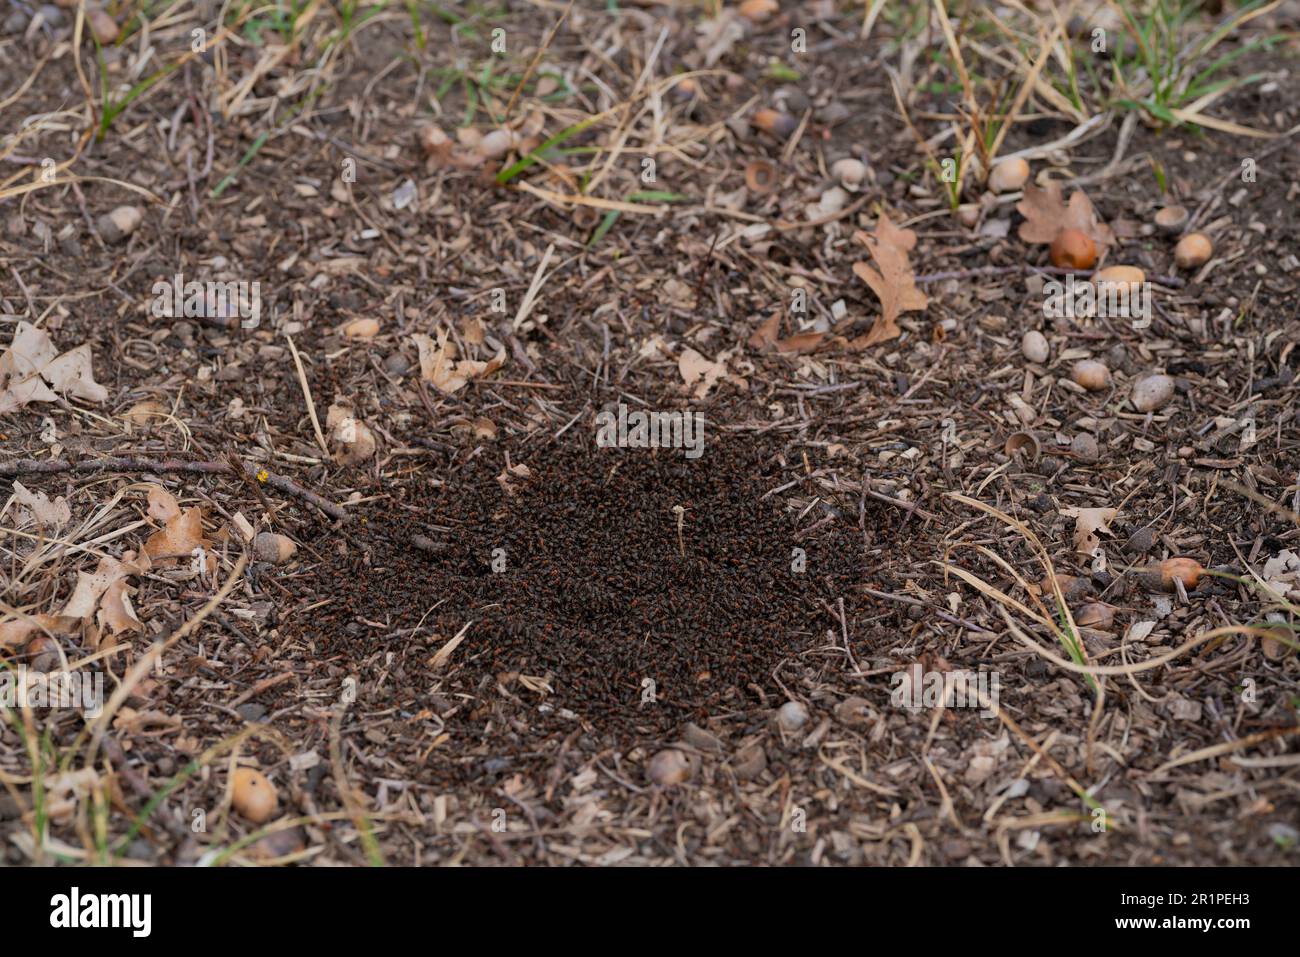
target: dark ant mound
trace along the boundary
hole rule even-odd
[[[573,438],[563,444],[514,448],[509,461],[528,470],[507,475],[504,452],[486,451],[446,477],[427,502],[414,502],[408,485],[405,506],[369,516],[367,532],[348,546],[343,568],[329,569],[336,614],[369,618],[369,627],[330,629],[326,651],[337,651],[339,630],[373,643],[373,622],[438,636],[434,648],[472,622],[444,670],[465,691],[465,674],[539,676],[553,690],[546,699],[554,707],[609,726],[646,725],[703,712],[754,684],[774,692],[773,669],[841,628],[829,611],[843,597],[851,620],[864,576],[862,534],[854,517],[837,515],[803,538],[796,532],[828,517],[820,506],[799,519],[774,490],[804,473],[780,470],[773,445],[723,435],[709,443],[700,459],[687,459],[681,449],[600,449]],[[652,682],[656,708],[642,707]],[[806,556],[806,567],[797,571],[798,549]]]

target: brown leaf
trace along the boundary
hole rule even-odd
[[[490,361],[463,359],[453,362],[456,353],[455,344],[451,342],[445,329],[439,329],[437,346],[427,334],[418,333],[411,336],[417,345],[422,378],[446,394],[452,394],[467,384],[469,380],[489,375],[502,367],[507,359],[503,348]]]
[[[1075,518],[1076,524],[1074,542],[1077,552],[1090,555],[1100,546],[1099,532],[1110,533],[1109,522],[1115,518],[1118,510],[1114,508],[1067,508],[1059,510],[1061,515]]]
[[[176,516],[180,514],[181,510],[174,496],[166,489],[157,485],[152,485],[149,489],[147,495],[149,517],[161,523],[165,524]]]
[[[1067,206],[1064,201],[1061,186],[1058,182],[1049,182],[1045,188],[1030,184],[1026,185],[1023,197],[1016,208],[1026,218],[1019,228],[1018,235],[1023,241],[1036,244],[1050,244],[1061,230],[1069,228],[1076,229],[1088,235],[1102,251],[1116,242],[1113,232],[1101,219],[1087,195],[1081,190],[1075,190]]]
[[[100,603],[100,597],[117,585],[123,585],[126,576],[139,573],[145,569],[132,560],[134,555],[128,551],[124,557],[127,561],[120,561],[109,556],[102,557],[94,573],[78,572],[78,583],[64,608],[59,612],[59,616],[77,619],[91,618]]]
[[[696,399],[703,399],[708,392],[727,371],[726,361],[712,361],[688,346],[682,350],[678,361],[679,371],[687,387],[694,385],[694,395]]]
[[[71,521],[71,510],[65,498],[60,496],[52,501],[44,492],[27,490],[19,481],[14,481],[12,489],[18,507],[17,516],[19,527],[32,523],[47,529],[57,529]]]
[[[196,548],[205,547],[210,544],[203,536],[201,508],[195,506],[180,512],[167,521],[165,528],[153,534],[145,543],[144,554],[153,559],[181,557],[190,557]]]
[[[866,335],[853,342],[859,349],[897,337],[902,333],[896,322],[902,312],[924,310],[928,305],[928,297],[916,287],[907,252],[916,245],[916,234],[911,230],[897,228],[883,212],[873,235],[859,230],[854,236],[866,246],[878,269],[863,261],[854,264],[853,270],[875,293],[881,303],[881,315]]]
[[[119,580],[114,582],[105,590],[97,618],[102,628],[105,624],[114,635],[126,631],[141,631],[143,627],[134,610],[130,597],[136,590],[128,585],[125,580]]]
[[[512,479],[526,481],[532,477],[532,471],[523,463],[510,465],[508,452],[506,462],[506,467],[497,477],[498,482],[506,493],[512,496],[517,494],[515,487],[512,483]]]
[[[769,318],[762,323],[751,335],[748,340],[748,344],[751,349],[761,350],[775,343],[779,335],[781,314],[775,311]]]
[[[17,648],[26,643],[31,636],[42,628],[50,632],[69,633],[76,624],[73,619],[66,619],[51,615],[38,614],[23,618],[13,619],[0,623],[0,653],[9,648]]]
[[[805,354],[814,352],[826,345],[827,333],[815,331],[811,331],[797,334],[780,340],[776,343],[777,352],[786,354]]]

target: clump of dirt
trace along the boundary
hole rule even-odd
[[[851,621],[864,572],[861,529],[841,513],[802,537],[799,531],[829,517],[820,505],[801,518],[773,490],[791,481],[781,471],[776,448],[753,438],[725,438],[709,445],[701,459],[688,460],[680,449],[603,449],[576,438],[551,447],[514,448],[509,461],[529,471],[505,476],[506,450],[483,452],[423,501],[369,516],[364,533],[342,545],[340,563],[318,568],[314,588],[335,598],[325,616],[308,624],[327,652],[345,652],[358,641],[374,644],[377,619],[399,640],[429,640],[430,653],[470,622],[446,669],[462,688],[470,675],[541,678],[549,705],[598,724],[603,731],[660,729],[735,701],[755,702],[753,687],[777,693],[773,669],[841,627],[831,612],[843,598]],[[874,538],[876,510],[867,510]],[[644,707],[650,689],[656,707]],[[363,608],[369,622],[352,618]]]

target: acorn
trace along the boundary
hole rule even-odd
[[[745,0],[739,6],[738,11],[741,16],[752,23],[760,23],[767,20],[779,11],[779,4],[774,0]]]
[[[683,783],[691,777],[692,769],[686,755],[680,749],[670,748],[657,753],[646,763],[646,776],[652,783],[662,786],[670,786]]]
[[[1096,360],[1080,360],[1073,365],[1071,372],[1071,380],[1089,391],[1101,391],[1109,387],[1111,383],[1111,373],[1105,364]]]
[[[1025,461],[1031,464],[1037,462],[1040,456],[1040,444],[1036,438],[1031,432],[1023,431],[1018,431],[1011,434],[1007,439],[1004,445],[1004,452],[1008,458],[1014,459],[1018,453],[1022,455]]]
[[[601,216],[597,208],[585,205],[575,205],[572,214],[572,220],[575,227],[583,231],[593,228],[600,220]]]
[[[684,77],[676,82],[672,88],[672,95],[679,100],[685,101],[693,99],[699,95],[699,89],[698,85],[692,77]]]
[[[1023,157],[1013,157],[996,163],[993,167],[988,179],[988,188],[995,193],[1003,193],[1021,189],[1029,177],[1030,171],[1029,165]]]
[[[1189,219],[1189,211],[1181,205],[1174,205],[1161,208],[1155,215],[1154,221],[1158,230],[1169,235],[1176,235],[1182,231]]]
[[[1143,270],[1137,267],[1124,265],[1116,265],[1099,270],[1093,275],[1092,280],[1098,286],[1109,284],[1119,285],[1128,284],[1132,292],[1137,293],[1136,287],[1147,281]]]
[[[134,206],[124,205],[116,208],[100,217],[97,221],[98,230],[104,239],[110,243],[118,243],[123,241],[136,230],[142,221],[143,215],[140,209]]]
[[[275,812],[278,806],[278,795],[273,785],[262,773],[254,769],[241,767],[236,769],[232,778],[232,805],[239,814],[254,824],[259,824],[268,820]]]
[[[286,536],[269,532],[261,532],[255,537],[253,547],[254,556],[259,561],[274,564],[282,564],[288,561],[296,554],[299,546]]]
[[[1170,557],[1158,563],[1139,570],[1139,579],[1146,588],[1167,591],[1175,591],[1175,581],[1181,581],[1185,590],[1189,591],[1196,588],[1205,573],[1204,567],[1194,559],[1183,557]]]
[[[1195,269],[1205,264],[1213,254],[1213,246],[1211,240],[1203,233],[1195,232],[1187,235],[1180,239],[1174,250],[1174,256],[1177,266],[1182,269]]]
[[[867,166],[859,160],[850,157],[846,157],[836,161],[830,168],[830,173],[848,192],[858,192],[867,174]]]
[[[1050,245],[1050,259],[1056,267],[1066,269],[1091,269],[1096,262],[1098,253],[1095,242],[1085,233],[1077,229],[1067,228],[1060,231]]]
[[[1115,615],[1115,608],[1103,602],[1088,602],[1079,608],[1074,615],[1076,624],[1081,627],[1104,631],[1109,629],[1113,623]]]
[[[778,174],[776,166],[769,161],[762,159],[756,159],[749,162],[746,166],[744,175],[746,186],[750,191],[761,195],[769,193],[777,186]]]
[[[797,121],[792,115],[768,108],[757,110],[750,122],[759,129],[779,139],[786,139],[794,132],[798,125]]]

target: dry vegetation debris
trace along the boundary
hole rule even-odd
[[[883,2],[307,4],[127,3],[10,5],[0,35],[0,667],[102,680],[101,709],[0,706],[0,854],[7,863],[1012,864],[1295,863],[1300,457],[1296,436],[1297,3],[1250,3],[1170,21],[1167,4]],[[594,421],[620,411],[702,414],[706,450],[596,447]],[[1052,315],[1053,288],[1067,278],[1152,287],[1150,316]]]

